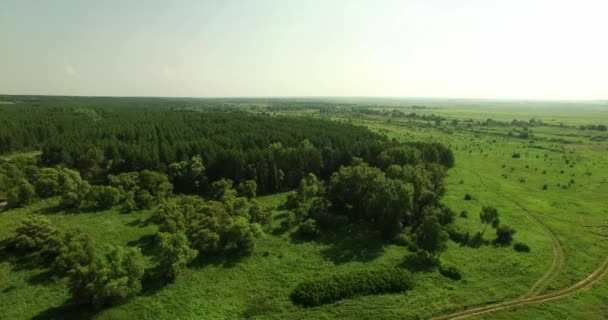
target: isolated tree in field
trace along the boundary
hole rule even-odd
[[[481,222],[485,225],[483,230],[482,233],[482,237],[485,232],[489,224],[493,227],[491,228],[496,228],[498,227],[500,223],[499,216],[497,209],[496,209],[492,207],[486,207],[484,206],[480,214],[480,218]]]
[[[508,245],[512,242],[513,238],[513,234],[514,235],[516,231],[512,228],[506,225],[500,225],[496,230],[496,243],[500,245]]]
[[[185,234],[181,232],[172,233],[162,232],[158,232],[157,237],[159,252],[159,264],[164,273],[167,278],[174,279],[180,272],[186,268],[187,264],[197,257],[198,251],[191,248],[188,240]]]
[[[449,237],[448,233],[444,230],[436,216],[432,215],[426,215],[419,226],[416,230],[416,238],[418,246],[427,253],[428,256],[437,257],[439,254],[447,249],[447,241]]]

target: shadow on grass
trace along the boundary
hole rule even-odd
[[[155,255],[157,250],[156,243],[156,238],[154,234],[148,234],[142,236],[138,239],[136,240],[130,241],[126,244],[130,247],[137,247],[141,249],[142,254],[148,256]]]
[[[196,268],[203,268],[207,266],[214,266],[218,267],[231,268],[237,265],[241,261],[246,258],[250,256],[250,252],[242,251],[244,252],[235,251],[231,252],[227,252],[215,254],[199,254],[195,260],[189,264],[189,267]]]
[[[102,209],[90,206],[78,208],[65,208],[59,205],[57,206],[47,207],[34,211],[35,214],[48,215],[52,215],[61,213],[64,214],[89,214],[101,212],[105,211],[110,209]]]
[[[439,259],[435,258],[427,257],[417,254],[413,254],[407,256],[402,264],[399,265],[399,267],[406,269],[412,272],[431,272],[435,270],[440,264]]]
[[[142,284],[141,296],[150,296],[156,293],[164,288],[164,287],[173,282],[173,280],[167,278],[159,267],[152,268],[146,269],[143,277],[141,282]]]
[[[93,319],[101,310],[95,308],[90,306],[82,305],[74,305],[68,300],[62,305],[58,307],[54,307],[47,309],[43,311],[31,318],[31,320],[69,320],[73,319],[84,320]]]
[[[51,269],[47,269],[47,270],[32,276],[28,278],[27,282],[31,285],[47,285],[52,283],[58,280],[58,276],[56,271]]]
[[[139,219],[126,223],[127,226],[132,227],[138,227],[143,228],[148,226],[154,222],[153,219],[152,215],[150,218],[144,219],[139,218]]]
[[[364,225],[358,224],[349,224],[339,227],[335,227],[331,230],[323,230],[313,241],[328,246],[320,252],[322,257],[331,261],[335,264],[341,264],[353,261],[364,262],[370,262],[381,256],[384,251],[385,242],[375,231]],[[299,243],[310,241],[309,238],[301,236],[298,232],[291,233],[292,242]]]
[[[8,246],[10,239],[7,238],[0,241],[0,263],[11,260],[12,259],[12,255],[8,248]]]

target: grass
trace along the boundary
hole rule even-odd
[[[482,205],[491,205],[499,210],[501,221],[516,229],[515,240],[531,246],[531,253],[518,253],[512,248],[489,245],[473,248],[450,241],[448,251],[440,258],[447,264],[457,266],[464,278],[454,282],[433,270],[414,273],[416,288],[408,293],[357,297],[314,308],[302,308],[290,302],[289,295],[299,282],[337,273],[403,265],[409,253],[406,247],[387,245],[361,235],[363,226],[347,226],[313,241],[304,241],[296,236],[293,229],[280,231],[280,221],[285,218],[285,211],[274,210],[274,229],[261,238],[252,256],[229,259],[213,259],[192,266],[173,283],[147,283],[142,294],[126,304],[94,313],[79,313],[79,318],[114,319],[227,319],[242,318],[265,319],[408,319],[427,318],[464,307],[515,298],[525,294],[550,267],[553,257],[551,240],[538,224],[532,223],[520,206],[500,195],[505,195],[529,210],[557,236],[568,258],[557,279],[549,286],[549,290],[565,287],[582,279],[597,267],[608,251],[608,209],[605,205],[608,183],[607,144],[591,140],[606,133],[547,127],[533,127],[534,142],[505,136],[512,127],[437,128],[422,122],[395,121],[387,123],[385,118],[375,116],[352,120],[397,139],[442,141],[454,148],[457,165],[448,172],[444,202],[458,213],[467,209],[468,218],[456,217],[455,228],[472,234],[483,229],[478,219]],[[145,246],[156,227],[146,222],[152,212],[122,214],[115,210],[86,213],[55,212],[58,199],[46,199],[24,208],[0,212],[0,242],[5,242],[13,233],[21,217],[34,213],[45,214],[60,228],[75,226],[82,229],[99,243]],[[18,319],[43,318],[71,311],[64,306],[69,297],[65,279],[48,278],[47,270],[26,268],[2,251],[0,255],[0,291],[1,319]],[[589,290],[562,300],[476,317],[482,319],[535,318],[602,319],[607,313],[608,281],[604,280]],[[566,121],[572,125],[605,122],[606,114],[596,106],[574,111],[533,108],[528,111],[520,108],[494,108],[487,110],[479,106],[451,106],[446,108],[415,110],[455,118],[527,119],[536,117],[545,121]],[[258,198],[262,203],[275,207],[284,201],[285,193]],[[495,236],[490,228],[484,236],[488,242]],[[462,200],[467,192],[474,197],[470,202]],[[151,267],[155,264],[150,253],[145,250]],[[522,155],[518,160],[511,157],[516,151]]]

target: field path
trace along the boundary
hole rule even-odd
[[[590,288],[608,274],[608,256],[606,258],[599,268],[586,278],[571,286],[545,294],[532,297],[520,298],[513,300],[474,308],[446,315],[433,318],[433,320],[445,320],[449,319],[453,320],[466,318],[471,316],[484,314],[511,308],[521,306],[546,302],[567,297],[573,294],[578,293]]]
[[[608,272],[608,256],[597,269],[586,278],[571,286],[547,293],[541,294],[555,278],[565,263],[565,255],[562,247],[557,238],[552,232],[541,220],[537,219],[531,211],[515,200],[485,184],[479,174],[469,170],[472,173],[479,179],[482,186],[488,190],[513,203],[525,211],[527,217],[542,227],[552,240],[553,245],[554,259],[550,268],[544,276],[536,282],[534,286],[525,294],[521,297],[513,300],[476,307],[433,318],[433,320],[449,320],[463,319],[471,316],[480,315],[525,305],[547,302],[567,297],[573,294],[581,292],[591,287],[602,279]]]
[[[565,263],[566,257],[563,249],[558,239],[545,223],[540,220],[527,208],[517,201],[511,198],[504,193],[493,188],[486,184],[480,175],[476,172],[469,170],[467,170],[478,178],[481,185],[487,190],[492,192],[506,200],[513,203],[522,210],[528,218],[542,228],[552,241],[553,257],[553,261],[551,266],[547,272],[541,277],[527,293],[522,296],[523,298],[536,296],[545,291],[549,284],[555,280]]]

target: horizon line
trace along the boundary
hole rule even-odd
[[[608,98],[592,99],[564,99],[542,98],[509,98],[499,97],[493,98],[483,97],[436,97],[414,96],[367,96],[363,95],[359,96],[337,95],[327,96],[317,96],[313,95],[305,96],[292,95],[280,96],[225,96],[188,96],[136,95],[79,95],[57,94],[20,94],[0,93],[0,97],[7,96],[53,97],[68,97],[91,98],[142,98],[197,99],[262,99],[349,99],[402,99],[406,100],[411,99],[440,100],[488,100],[511,101],[540,101],[563,102],[599,102],[608,103]]]

